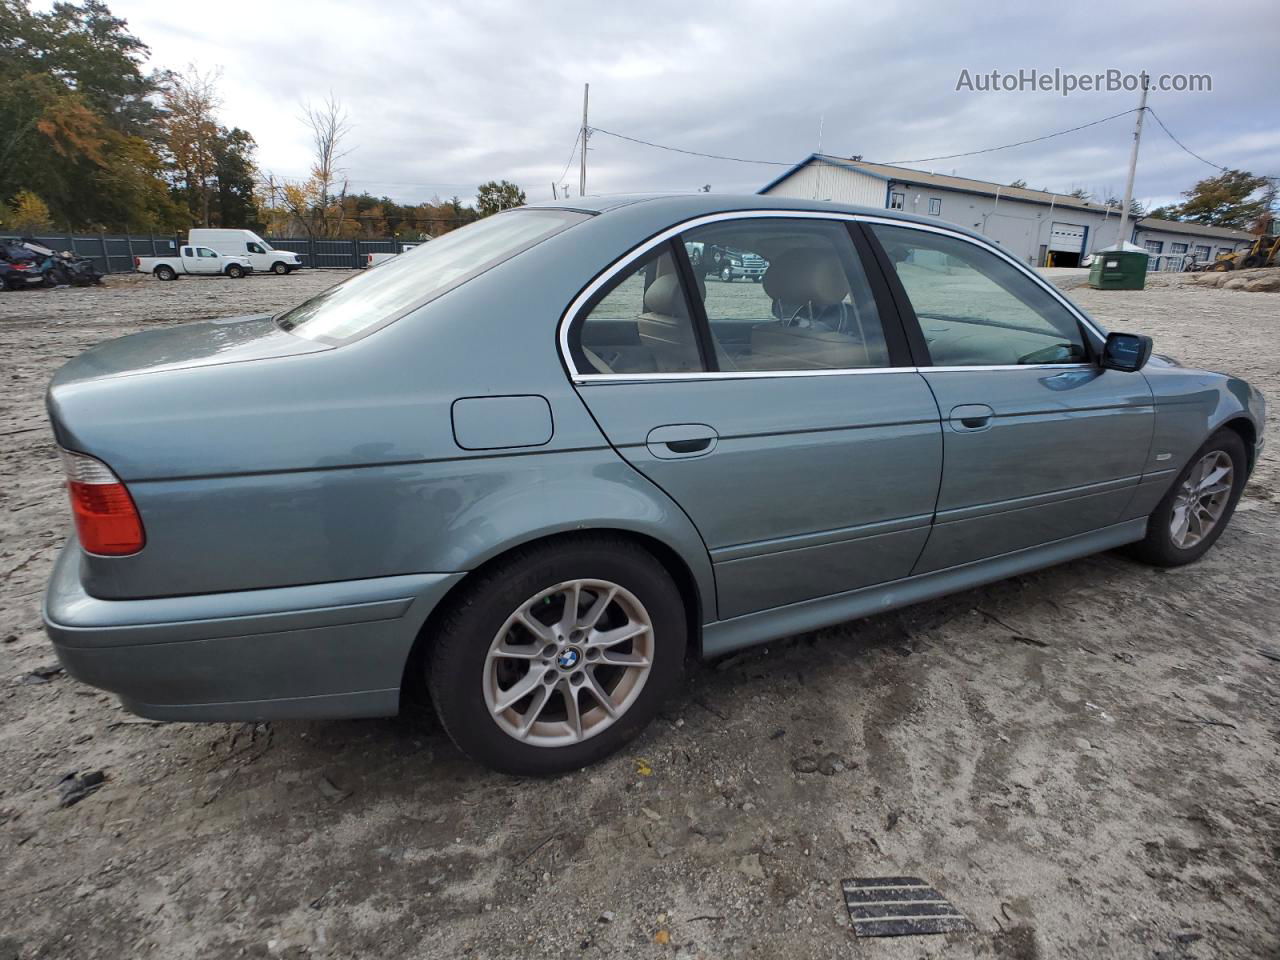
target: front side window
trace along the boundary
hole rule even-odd
[[[875,225],[873,229],[889,257],[916,314],[934,366],[976,366],[1087,362],[1090,356],[1077,317],[1021,271],[992,252],[958,238],[909,228]]]
[[[211,249],[204,247],[198,247],[197,252],[198,256],[202,258],[216,258],[217,254]]]
[[[721,371],[793,371],[849,369],[890,366],[888,351],[876,302],[845,223],[818,219],[749,218],[711,224],[688,231],[682,238],[702,287],[703,302],[718,366]]]
[[[570,336],[571,351],[579,373],[589,374],[691,373],[705,370],[687,297],[670,245],[664,244],[627,268],[596,296],[584,319],[576,322]]]
[[[363,272],[277,317],[277,323],[284,329],[309,339],[332,343],[342,343],[391,322],[551,236],[587,219],[589,215],[563,209],[519,209],[489,217],[448,233],[430,243],[384,262],[377,270]]]
[[[266,253],[264,249],[256,243],[252,242],[246,243],[247,252],[254,254],[259,254]]]

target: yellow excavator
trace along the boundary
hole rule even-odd
[[[1280,236],[1276,232],[1276,224],[1273,219],[1269,225],[1270,230],[1259,235],[1249,248],[1233,253],[1221,255],[1212,265],[1211,269],[1218,272],[1280,265]]]

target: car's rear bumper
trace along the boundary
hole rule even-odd
[[[428,613],[463,574],[422,574],[204,595],[132,600],[103,600],[89,596],[79,580],[81,550],[73,538],[58,557],[45,597],[43,615],[47,632],[68,675],[118,695],[126,708],[143,716],[165,720],[221,721],[393,715],[398,711],[403,671],[416,636]]]

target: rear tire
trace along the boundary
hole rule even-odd
[[[1232,430],[1222,429],[1215,433],[1189,460],[1149,518],[1145,539],[1125,549],[1132,557],[1159,567],[1179,566],[1196,561],[1213,546],[1231,519],[1247,478],[1247,455],[1242,438]],[[1217,485],[1229,485],[1217,495],[1205,492],[1213,487],[1213,475],[1230,461],[1230,475],[1221,479]]]
[[[227,276],[233,279],[239,279],[245,277],[245,271],[239,264],[229,264],[225,271]]]
[[[466,584],[435,625],[429,640],[427,686],[442,724],[457,746],[473,759],[496,770],[517,775],[548,775],[577,769],[605,758],[638,735],[656,714],[662,702],[681,683],[687,638],[686,617],[680,592],[655,557],[631,541],[618,537],[590,536],[557,539],[519,549]],[[624,633],[629,639],[608,641]],[[521,689],[527,695],[511,701]]]
[[[154,270],[155,275],[159,280],[166,281],[170,281],[175,280],[177,276],[176,272],[171,266],[165,265],[160,265]]]

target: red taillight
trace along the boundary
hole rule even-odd
[[[373,254],[367,254],[367,266],[372,266],[373,262]]]
[[[81,546],[88,553],[111,556],[121,556],[139,552],[146,542],[140,516],[126,487],[105,463],[83,454],[61,451],[72,509]]]
[[[136,270],[140,265],[140,256],[133,256],[133,263]]]

